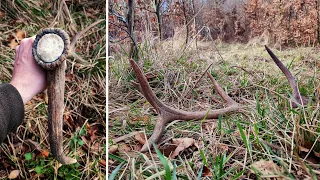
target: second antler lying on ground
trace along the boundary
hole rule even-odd
[[[281,70],[285,75],[293,91],[291,100],[290,101],[291,104],[293,108],[297,108],[299,104],[300,105],[304,106],[308,104],[308,99],[300,94],[299,91],[298,86],[293,75],[291,73],[286,67],[275,55],[266,45],[265,47],[266,49],[269,54],[273,60],[276,64]]]
[[[147,81],[147,80],[142,71],[134,61],[130,60],[131,65],[135,73],[139,83],[132,82],[135,87],[142,93],[149,102],[156,110],[160,117],[157,122],[155,126],[154,131],[152,135],[149,139],[147,143],[142,147],[141,152],[144,152],[148,150],[148,145],[150,146],[152,141],[157,142],[160,138],[164,130],[166,124],[175,120],[200,120],[205,118],[208,119],[217,119],[221,115],[231,112],[237,111],[238,112],[244,107],[239,104],[230,98],[226,93],[210,74],[208,72],[207,74],[211,80],[215,88],[222,98],[226,101],[228,106],[221,109],[205,111],[191,112],[175,109],[166,105],[159,100],[153,92]]]

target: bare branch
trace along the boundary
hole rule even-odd
[[[111,22],[109,20],[109,23],[113,25],[126,32],[129,36],[131,40],[134,44],[134,45],[137,49],[137,45],[136,42],[128,31],[128,30],[125,29],[119,25]]]
[[[127,36],[123,38],[116,40],[111,40],[109,35],[109,42],[113,43],[117,43],[122,41],[128,38],[130,38],[130,36]]]

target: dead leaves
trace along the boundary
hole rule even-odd
[[[195,140],[191,138],[180,138],[176,139],[172,139],[172,143],[178,146],[176,148],[174,151],[171,155],[171,159],[172,158],[174,159],[177,155],[178,157],[179,153],[191,146],[195,144]]]
[[[15,34],[15,37],[20,41],[26,37],[26,35],[25,31],[21,30],[17,30]]]
[[[93,154],[97,154],[98,155],[102,150],[103,149],[99,141],[96,140],[100,137],[102,136],[98,135],[97,136],[99,128],[101,125],[97,123],[89,124],[90,123],[86,124],[86,131],[88,133],[82,136],[81,135],[81,139],[84,143],[82,146],[82,148]]]
[[[162,148],[159,148],[160,152],[164,154],[165,156],[170,157],[173,159],[175,158],[185,150],[189,148],[190,147],[194,146],[199,149],[203,146],[201,141],[198,141],[192,138],[175,138],[177,139],[172,139],[172,143],[169,145]],[[140,132],[136,132],[134,133],[133,133],[129,136],[122,136],[126,138],[118,137],[120,138],[115,138],[116,142],[121,142],[117,140],[121,138],[121,141],[125,141],[126,139],[132,137],[134,134],[134,139],[139,143],[137,144],[130,144],[130,146],[129,146],[125,143],[120,143],[117,145],[113,145],[109,147],[109,153],[125,152],[134,151],[140,151],[142,147],[147,141],[145,137],[145,134]]]
[[[261,177],[266,176],[267,176],[271,178],[271,175],[273,175],[272,179],[273,178],[280,180],[285,179],[281,177],[280,174],[283,173],[283,169],[282,169],[272,161],[260,160],[261,161],[254,162],[251,166],[253,173],[257,173],[257,172],[261,173]]]
[[[21,40],[25,38],[26,38],[26,32],[23,30],[17,30],[16,32],[9,35],[7,39],[8,40],[3,41],[3,44],[11,48],[12,49],[16,49],[16,48],[20,43]]]
[[[202,177],[212,177],[213,175],[209,168],[207,166],[203,166]]]
[[[15,170],[11,171],[8,177],[8,179],[15,179],[19,176],[20,172],[19,170]]]
[[[86,11],[88,12],[85,12],[86,17],[88,18],[97,19],[97,17],[100,13],[101,12],[97,9],[90,8]]]
[[[146,142],[145,136],[143,133],[139,132],[133,132],[131,133],[126,135],[113,139],[113,142],[117,144],[109,147],[109,151],[107,152],[114,154],[118,152],[125,152],[136,151],[140,151],[142,147]],[[128,139],[133,137],[134,135],[135,140],[139,142],[139,143],[133,144],[129,143],[131,144],[126,143],[126,142],[131,139]],[[125,141],[125,143],[119,143],[122,141]]]
[[[143,133],[138,133],[135,135],[135,139],[142,145],[143,145],[147,142],[146,141],[145,137]]]

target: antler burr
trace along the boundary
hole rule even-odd
[[[77,162],[77,160],[66,156],[63,152],[63,133],[62,135],[63,123],[64,97],[66,60],[66,57],[68,54],[70,43],[69,37],[67,33],[60,29],[51,28],[47,28],[40,31],[37,35],[33,45],[32,52],[35,59],[41,67],[47,70],[48,98],[48,121],[49,135],[50,147],[53,154],[60,163],[65,164],[72,164]]]

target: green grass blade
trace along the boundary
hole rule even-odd
[[[222,116],[219,116],[218,119],[218,134],[221,135],[222,123]]]
[[[222,175],[221,174],[220,179],[222,179],[230,174],[236,167],[233,167],[230,169]]]
[[[122,163],[123,162],[127,163],[128,162],[124,159],[113,154],[108,153],[108,158],[118,161]]]
[[[204,165],[204,163],[202,163],[201,168],[200,167],[199,172],[197,178],[199,180],[201,179]]]
[[[202,149],[200,149],[200,155],[203,160],[203,163],[208,167],[209,166],[205,157],[204,153]]]
[[[244,170],[243,170],[241,171],[232,178],[232,180],[238,179],[242,174],[243,176]]]
[[[176,166],[176,162],[174,162],[173,165],[172,180],[177,180]]]
[[[249,145],[247,139],[243,130],[243,127],[237,122],[236,124],[239,130],[240,134],[245,146],[248,150],[249,152],[250,150],[249,149]]]
[[[121,164],[116,167],[117,168],[113,170],[108,179],[110,180],[114,180],[118,172],[122,166],[125,162],[122,162]]]
[[[172,179],[171,176],[171,171],[168,163],[165,157],[164,156],[159,150],[156,146],[154,142],[152,142],[153,145],[157,155],[158,155],[159,158],[165,169],[166,175],[165,179],[167,180],[171,180]]]

